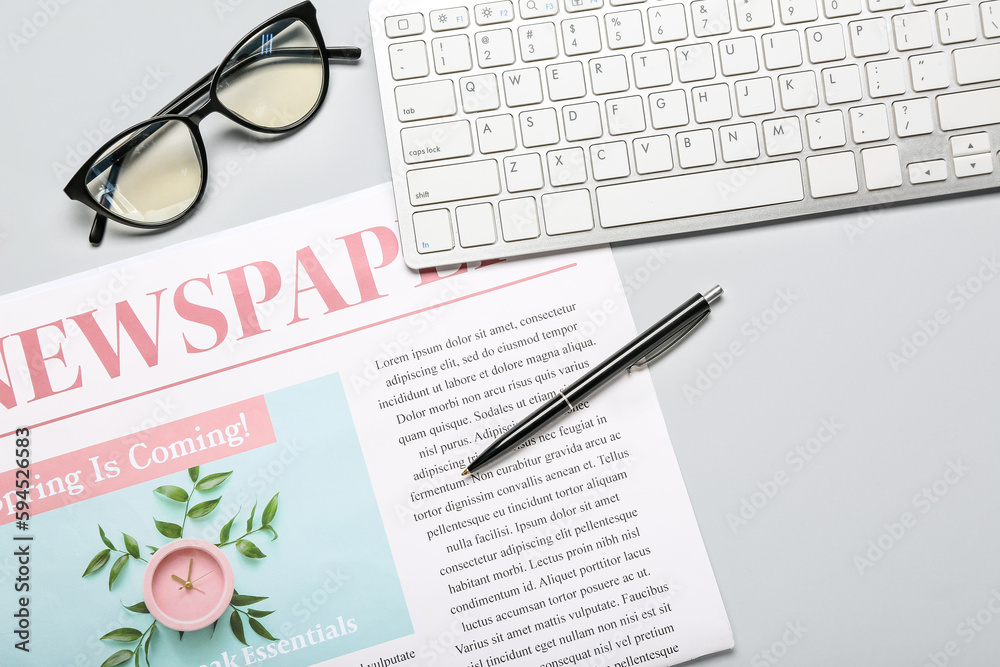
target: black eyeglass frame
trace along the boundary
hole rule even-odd
[[[223,75],[225,66],[252,35],[277,22],[286,19],[298,19],[309,29],[320,52],[321,62],[328,63],[339,60],[358,60],[362,49],[355,47],[330,47],[325,44],[317,19],[315,5],[306,0],[266,20],[250,31],[227,53],[219,66],[205,75],[150,118],[134,125],[116,135],[97,150],[81,167],[65,186],[64,191],[68,197],[89,207],[97,213],[89,235],[90,244],[97,246],[102,242],[108,218],[131,227],[146,229],[167,229],[183,221],[199,204],[208,185],[207,154],[199,125],[204,118],[217,112],[247,129],[269,134],[281,134],[299,129],[314,117],[325,99],[329,85],[329,70],[324,66],[322,86],[315,105],[307,114],[293,124],[279,128],[272,128],[255,125],[225,107],[217,95],[219,81]],[[184,123],[191,132],[198,150],[202,174],[201,184],[196,198],[185,210],[173,218],[158,223],[146,223],[127,219],[103,207],[91,196],[87,183],[87,174],[93,168],[96,158],[126,137],[151,124],[173,120]],[[187,113],[182,112],[208,93],[208,100]]]

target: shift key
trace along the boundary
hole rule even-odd
[[[497,160],[484,160],[472,162],[413,170],[408,172],[406,176],[411,205],[431,204],[496,195],[501,191]]]

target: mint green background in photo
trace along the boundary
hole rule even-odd
[[[186,633],[181,641],[177,632],[158,626],[149,655],[153,667],[191,667],[225,665],[224,651],[234,665],[265,664],[269,667],[294,667],[317,663],[412,633],[412,626],[339,376],[332,375],[265,395],[277,442],[245,453],[234,447],[233,455],[202,467],[201,476],[217,472],[234,471],[225,483],[208,492],[196,492],[191,504],[221,496],[220,504],[208,517],[188,521],[183,535],[219,542],[219,528],[239,510],[230,539],[243,535],[253,502],[258,503],[254,526],[259,526],[261,513],[269,498],[280,492],[277,515],[272,523],[279,536],[274,542],[265,530],[249,537],[267,557],[248,560],[231,545],[222,548],[234,569],[236,591],[270,598],[251,607],[275,612],[259,621],[279,640],[306,635],[306,648],[250,662],[229,626],[230,608],[221,618],[213,636],[210,629]],[[131,559],[109,593],[108,576],[117,553],[100,572],[81,578],[92,557],[104,548],[97,529],[99,522],[118,549],[124,549],[122,531],[137,539],[144,559],[150,556],[145,544],[159,547],[169,542],[154,529],[153,518],[180,524],[184,506],[153,493],[154,488],[168,483],[190,491],[193,483],[183,471],[31,518],[31,653],[13,649],[14,578],[18,575],[10,554],[14,524],[0,528],[4,556],[0,556],[0,614],[9,621],[0,624],[0,666],[97,667],[115,651],[134,645],[98,640],[105,633],[121,626],[145,630],[153,620],[149,614],[134,614],[122,608],[142,600],[143,563]],[[356,623],[356,632],[325,640],[329,625],[341,631],[340,619]],[[273,643],[255,634],[244,622],[246,640],[253,649]],[[319,642],[316,625],[323,629],[325,641]]]

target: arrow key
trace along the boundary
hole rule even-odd
[[[909,179],[912,184],[917,184],[947,180],[947,166],[945,160],[935,160],[930,161],[911,163],[907,166]]]
[[[989,135],[985,132],[957,136],[950,138],[951,149],[953,157],[958,157],[983,153],[988,153],[990,150]]]
[[[989,174],[993,172],[993,162],[991,153],[980,153],[982,154],[968,155],[954,158],[955,171],[957,177],[961,178],[979,175]]]

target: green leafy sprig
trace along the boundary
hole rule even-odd
[[[154,517],[154,524],[158,532],[169,539],[175,539],[182,538],[186,522],[189,518],[198,519],[207,516],[216,509],[222,496],[204,501],[191,506],[191,502],[194,498],[196,492],[202,493],[210,491],[223,483],[232,475],[232,471],[210,474],[199,479],[200,468],[196,466],[187,470],[193,486],[190,492],[186,491],[182,488],[174,485],[166,485],[155,488],[154,492],[172,501],[184,504],[184,515],[180,525],[159,520]]]
[[[121,554],[111,567],[108,586],[110,590],[131,558],[148,563],[140,554],[137,541],[130,535],[122,533],[125,549],[118,549],[108,537],[102,527],[98,525],[100,537],[106,548],[93,557],[82,575],[84,577],[100,571],[109,562],[112,552]]]
[[[249,646],[246,640],[242,614],[253,631],[261,637],[270,641],[277,641],[258,619],[263,618],[273,613],[273,610],[259,610],[248,606],[263,601],[268,597],[241,595],[235,592],[230,604],[233,610],[229,618],[230,627],[235,637],[245,646]],[[240,607],[247,607],[247,609],[240,609]]]
[[[238,551],[247,558],[258,559],[267,557],[252,541],[245,539],[251,535],[265,530],[272,534],[271,542],[278,538],[278,534],[271,524],[277,512],[279,494],[275,494],[265,506],[260,516],[260,526],[254,529],[254,525],[257,503],[252,507],[250,516],[246,523],[246,529],[243,535],[234,539],[230,539],[231,530],[240,510],[220,529],[219,542],[215,545],[221,548],[230,544],[235,544]]]
[[[101,667],[116,667],[132,660],[135,667],[139,667],[141,654],[145,659],[146,665],[150,667],[149,654],[149,646],[156,629],[157,623],[155,619],[143,632],[131,627],[124,627],[113,630],[100,638],[104,640],[125,643],[137,642],[133,649],[122,649],[115,652],[102,663]],[[133,613],[150,614],[144,602],[140,601],[134,605],[124,607]]]

